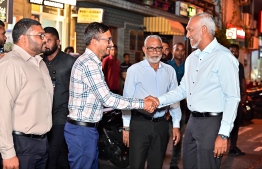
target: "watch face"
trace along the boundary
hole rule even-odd
[[[228,139],[228,137],[224,135],[220,135],[222,139]]]

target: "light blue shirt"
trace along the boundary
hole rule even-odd
[[[144,60],[140,62],[133,65],[127,70],[127,74],[124,89],[123,96],[126,97],[144,98],[149,95],[157,97],[166,93],[174,89],[178,86],[175,70],[169,65],[162,62],[159,63],[159,67],[156,71],[152,68],[147,60]],[[179,105],[180,104],[174,104],[170,106],[170,114],[172,116],[173,126],[179,128],[180,124],[181,115],[181,111]],[[130,123],[131,115],[131,111],[127,111],[123,111],[123,125],[128,127]],[[153,117],[161,117],[165,114],[167,110],[166,110],[169,106],[161,109],[157,109]]]
[[[233,127],[233,124],[236,117],[237,110],[238,104],[240,100],[239,81],[238,72],[238,61],[231,53],[228,49],[219,44],[215,38],[202,52],[198,49],[190,54],[186,61],[185,66],[185,73],[180,84],[180,86],[168,93],[162,96],[158,97],[160,103],[160,107],[168,105],[179,101],[187,97],[187,103],[189,110],[193,111],[204,112],[223,112],[223,115],[220,127],[219,134],[229,135]]]

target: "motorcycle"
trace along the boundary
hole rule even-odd
[[[99,137],[100,135],[99,142],[99,158],[102,159],[109,159],[111,163],[115,165],[116,167],[125,168],[129,166],[129,148],[124,145],[122,139],[122,132],[123,128],[122,118],[122,114],[121,110],[116,110],[108,108],[103,110],[104,111],[102,119],[99,123],[98,127]]]

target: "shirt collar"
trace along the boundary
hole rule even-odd
[[[91,50],[88,48],[86,48],[85,53],[86,55],[90,55],[88,56],[93,59],[97,64],[102,65],[102,63],[98,56]]]
[[[19,46],[15,44],[14,45],[12,50],[18,52],[22,58],[26,61],[27,61],[33,58],[33,57],[22,48]],[[37,61],[39,64],[40,62],[43,58],[39,55],[35,55],[35,57],[34,57]]]
[[[141,61],[143,66],[146,67],[151,67],[151,66],[148,61],[147,59],[143,59],[145,60]],[[158,69],[162,68],[164,63],[160,61]]]
[[[217,40],[215,37],[209,45],[208,43],[208,46],[202,51],[199,49],[196,50],[195,53],[196,56],[199,56],[201,52],[207,53],[211,53],[218,44]]]

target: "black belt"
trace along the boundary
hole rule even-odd
[[[30,134],[26,134],[22,132],[16,131],[11,132],[15,135],[22,136],[30,138],[38,138],[42,139],[46,137],[46,134],[40,135]]]
[[[134,110],[132,110],[132,115],[137,116],[150,121],[154,122],[158,122],[164,120],[166,120],[166,116],[165,115],[161,117],[154,118],[154,117],[147,116]]]
[[[67,122],[71,123],[72,124],[81,126],[90,127],[97,127],[99,123],[93,123],[87,122],[77,121],[70,118],[67,118]]]
[[[192,116],[197,117],[212,117],[221,116],[222,114],[222,112],[216,113],[218,112],[203,112],[191,111]]]

